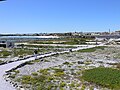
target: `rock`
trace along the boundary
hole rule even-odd
[[[84,62],[82,61],[78,61],[78,64],[84,64]]]

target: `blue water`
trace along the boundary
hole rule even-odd
[[[23,41],[36,40],[42,40],[55,39],[57,37],[49,36],[0,36],[0,40],[4,40],[17,41]]]
[[[1,36],[0,38],[39,38],[41,37],[33,36]]]

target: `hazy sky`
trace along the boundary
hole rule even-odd
[[[119,30],[120,28],[120,0],[5,0],[7,1],[0,2],[0,33],[30,33],[57,32],[72,32],[76,31],[79,32],[84,31],[82,32],[99,31],[107,31],[110,29],[109,28],[114,31],[115,30]]]

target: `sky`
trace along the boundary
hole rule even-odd
[[[109,29],[112,31],[120,30],[120,0],[8,0],[4,1],[1,1],[0,4],[0,33],[56,33],[61,32],[59,33],[66,32],[100,32],[109,31]]]

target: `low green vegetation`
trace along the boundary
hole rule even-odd
[[[54,68],[55,72],[56,73],[60,72],[64,72],[64,69],[56,68]]]
[[[67,84],[63,82],[62,82],[59,84],[52,82],[55,81],[56,77],[58,77],[62,74],[60,73],[63,73],[63,70],[59,69],[55,69],[55,74],[59,74],[58,73],[60,74],[56,76],[54,74],[50,74],[49,70],[47,69],[42,69],[37,72],[34,72],[30,75],[23,75],[20,79],[19,77],[16,81],[20,82],[24,87],[25,88],[28,86],[26,85],[30,85],[30,87],[28,87],[33,89],[31,90],[56,90],[56,88],[60,86],[61,87],[63,87]]]
[[[49,46],[37,45],[26,45],[24,46],[28,47],[41,48],[76,48],[73,46]]]
[[[18,70],[14,70],[12,71],[16,73],[14,74],[17,74],[21,72]]]
[[[82,44],[86,44],[86,39],[84,38],[73,38],[72,40],[72,38],[68,40],[67,41],[62,43],[63,44],[73,45]]]
[[[71,37],[73,38],[68,37],[70,38],[63,38],[60,40],[54,40],[50,41],[52,40],[43,41],[39,41],[29,42],[31,44],[64,44],[71,45],[82,44],[86,44],[86,41],[92,40],[92,38],[81,38],[83,37],[75,38]]]
[[[0,57],[5,58],[9,56],[10,54],[11,56],[11,52],[9,51],[1,51],[0,53]]]
[[[67,84],[68,83],[64,82],[63,77],[61,77],[65,75],[64,70],[56,67],[52,68],[46,69],[41,69],[36,72],[31,73],[31,75],[24,75],[17,78],[14,80],[20,83],[21,83],[22,87],[23,85],[23,88],[27,89],[25,88],[29,88],[33,90],[57,90],[57,89],[61,90],[61,88],[64,90],[64,88]],[[10,77],[11,79],[12,77],[12,79],[16,77],[15,75],[17,75],[13,73]],[[17,71],[12,71],[15,72],[19,72]]]
[[[35,41],[33,42],[28,42],[31,44],[58,44],[53,42],[55,41]]]
[[[0,60],[0,64],[4,62],[5,61]]]
[[[99,47],[95,47],[86,49],[79,50],[78,52],[93,52],[97,50],[98,49],[104,50],[106,47],[107,46],[97,46]]]
[[[32,55],[34,53],[33,50],[27,49],[14,49],[13,52],[14,56],[19,56]]]
[[[45,59],[44,62],[50,62],[50,61]]]
[[[9,49],[9,51],[5,50],[1,51],[0,53],[0,57],[3,58],[8,58],[6,57],[11,56],[18,57],[18,55],[21,59],[23,56],[30,55],[34,54],[34,51],[30,49],[24,49],[20,48],[22,49],[15,48],[13,49]]]
[[[63,64],[67,65],[71,64],[69,62],[64,62]]]
[[[37,76],[39,74],[37,72],[33,72],[32,74],[33,76]]]
[[[19,70],[15,70],[11,71],[15,73],[13,75],[12,73],[9,77],[13,79],[15,78],[18,73],[20,73]]]
[[[75,83],[73,82],[70,84],[68,85],[72,88],[75,87]]]
[[[33,77],[30,75],[24,75],[23,77],[22,75],[21,82],[21,83],[25,85],[26,84],[30,84],[32,86],[33,90],[48,90],[52,89],[49,87],[53,85],[51,82],[47,81],[48,77],[49,76],[43,75],[38,75]],[[50,88],[51,89],[49,89],[49,88]]]
[[[14,79],[16,76],[16,74],[13,74],[9,76],[10,78]]]
[[[57,77],[61,77],[65,75],[64,70],[64,69],[57,68],[53,68],[51,69],[55,71],[54,72],[53,76]]]
[[[85,85],[82,85],[81,90],[85,90]]]
[[[109,68],[99,67],[100,68],[96,68],[84,71],[83,74],[82,78],[86,81],[93,83],[95,83],[104,87],[109,87],[107,88],[119,90],[120,88],[120,70],[116,69]]]
[[[66,83],[65,82],[61,82],[60,85],[60,87],[62,87],[66,86]]]
[[[31,65],[35,63],[40,62],[40,61],[41,60],[37,59],[35,60],[34,60],[26,62],[27,65]]]
[[[48,69],[41,69],[37,71],[39,72],[39,73],[44,75],[48,75],[49,74]]]

